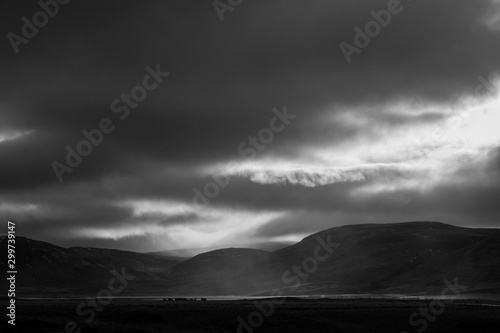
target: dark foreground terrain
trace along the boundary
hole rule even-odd
[[[73,332],[114,332],[256,332],[328,332],[373,333],[425,332],[500,332],[500,307],[478,301],[455,300],[446,304],[444,309],[435,306],[435,316],[429,309],[430,301],[414,300],[383,300],[379,299],[353,300],[310,300],[288,298],[281,304],[271,303],[270,299],[231,301],[176,301],[116,299],[96,312],[94,317],[90,322],[91,313],[87,312],[83,317],[76,314],[77,306],[84,300],[18,300],[16,326],[9,326],[6,332],[62,332],[69,321],[74,321],[78,326]],[[238,317],[243,318],[247,324],[240,325]],[[413,327],[409,322],[409,318],[413,315]],[[254,327],[248,325],[249,317]],[[90,321],[88,325],[84,323],[85,318]],[[5,327],[5,318],[0,326]]]

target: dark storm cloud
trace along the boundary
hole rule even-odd
[[[30,44],[19,54],[27,59],[9,59],[12,64],[7,71],[13,79],[9,84],[14,97],[6,99],[27,127],[47,126],[78,130],[101,118],[109,109],[111,101],[137,84],[146,65],[159,63],[173,74],[165,84],[153,92],[146,102],[157,116],[151,115],[142,104],[140,112],[144,115],[137,125],[128,124],[125,137],[156,152],[154,147],[180,139],[179,147],[195,154],[209,150],[215,155],[220,150],[227,152],[231,142],[238,142],[238,136],[260,127],[272,107],[287,104],[296,105],[295,109],[307,113],[330,103],[354,105],[406,96],[444,100],[461,93],[472,94],[477,84],[476,76],[496,70],[498,65],[497,57],[491,57],[500,45],[495,32],[487,28],[481,21],[490,9],[489,2],[422,2],[405,4],[407,9],[398,17],[359,55],[360,65],[347,65],[338,46],[341,40],[350,41],[354,34],[353,27],[368,22],[370,9],[384,8],[386,2],[324,2],[308,3],[283,1],[270,5],[260,2],[249,4],[235,13],[226,28],[215,19],[210,5],[204,2],[192,4],[151,2],[143,5],[133,4],[125,6],[112,2],[105,5],[96,3],[71,3],[34,39],[35,45]],[[18,24],[13,13],[6,24],[13,31]],[[152,133],[158,140],[152,143],[148,133]],[[208,145],[197,151],[200,141]],[[25,102],[27,95],[33,99],[31,104]],[[24,110],[16,109],[17,104],[25,105]],[[65,27],[64,31],[56,27],[57,23]],[[191,146],[185,141],[199,141]],[[158,135],[163,125],[164,136]],[[25,8],[25,16],[33,11]],[[37,55],[31,49],[42,50]]]
[[[211,179],[199,173],[199,167],[233,159],[242,159],[237,150],[238,144],[267,125],[274,109],[285,106],[298,117],[260,156],[300,159],[311,147],[379,137],[385,128],[406,127],[443,121],[439,107],[475,93],[478,75],[498,74],[500,67],[500,31],[487,25],[487,19],[497,9],[495,3],[487,0],[428,1],[403,1],[404,10],[348,64],[339,46],[342,41],[353,44],[354,26],[363,27],[372,18],[369,11],[387,8],[387,1],[251,1],[231,12],[222,24],[209,1],[180,1],[124,1],[73,1],[61,7],[59,13],[15,56],[7,38],[3,41],[1,55],[2,80],[0,84],[0,131],[27,131],[27,135],[8,141],[0,141],[0,198],[5,201],[41,203],[53,208],[49,220],[55,225],[112,226],[131,219],[131,209],[116,208],[115,203],[126,200],[169,198],[192,202],[194,187],[201,187]],[[344,212],[345,223],[361,221],[393,208],[404,221],[429,207],[452,220],[462,210],[492,221],[497,213],[489,196],[497,193],[497,181],[487,185],[461,182],[439,190],[428,201],[417,191],[385,194],[382,198],[351,198],[347,193],[376,181],[399,181],[404,176],[393,170],[373,170],[364,181],[332,184],[315,188],[256,184],[240,177],[232,177],[231,184],[210,205],[254,209],[293,210],[297,205],[330,219],[332,212]],[[74,147],[83,137],[81,130],[95,128],[103,117],[111,118],[117,127],[60,185],[51,167],[52,161],[64,162],[66,144]],[[121,122],[110,108],[112,102],[142,82],[146,66],[157,65],[172,74]],[[30,17],[40,8],[33,1],[4,4],[0,31],[20,33],[22,15]],[[435,111],[416,115],[384,112],[391,102],[434,106]],[[367,127],[346,123],[333,116],[354,110],[370,122]],[[288,228],[283,218],[260,232],[277,235],[279,227]],[[489,171],[498,178],[498,150],[491,159]],[[464,185],[477,202],[464,195],[449,195]],[[412,205],[396,204],[398,195],[408,198]],[[295,219],[288,233],[298,230],[299,219]],[[177,218],[163,220],[162,224],[177,223]],[[44,220],[39,214],[31,219]]]
[[[493,178],[494,179],[500,177],[500,147],[498,147],[495,149],[490,150],[489,155],[489,161],[487,169],[487,175]]]

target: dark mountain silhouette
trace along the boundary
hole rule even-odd
[[[456,278],[460,285],[468,287],[462,293],[480,293],[487,294],[500,293],[500,230],[463,228],[435,222],[409,222],[407,223],[354,225],[332,228],[309,236],[295,244],[274,252],[252,249],[228,248],[203,253],[182,262],[179,258],[114,250],[78,248],[65,249],[46,243],[18,237],[16,241],[18,272],[18,291],[29,294],[93,294],[106,285],[111,276],[110,269],[119,270],[123,267],[135,277],[123,294],[132,295],[269,295],[276,291],[289,295],[372,294],[389,294],[432,295],[439,294],[446,286],[444,280],[453,282]],[[6,240],[2,238],[0,244],[6,248]],[[324,244],[335,244],[329,247]]]
[[[123,266],[140,281],[145,284],[161,280],[160,275],[183,260],[179,258],[151,255],[119,250],[75,247],[66,249],[44,242],[17,236],[15,240],[16,269],[18,273],[16,277],[17,289],[31,294],[70,293],[82,294],[98,288],[97,291],[105,286],[112,276],[110,272],[114,269],[119,272]],[[0,246],[7,254],[7,237],[3,236],[0,240]],[[3,267],[7,267],[7,258],[1,257],[0,263]]]
[[[319,264],[317,270],[297,289],[298,293],[330,294],[334,293],[388,293],[419,294],[438,293],[442,291],[445,279],[453,281],[456,276],[461,285],[466,285],[468,292],[489,292],[493,290],[500,291],[500,229],[478,229],[464,228],[433,222],[411,222],[409,223],[354,225],[329,229],[307,237],[297,244],[277,252],[278,261],[288,266],[298,262],[301,258],[312,253],[319,237],[325,239],[330,236],[332,241],[341,245],[329,259]]]
[[[167,250],[161,251],[147,252],[149,254],[153,254],[172,257],[179,257],[183,258],[188,259],[202,253],[210,252],[213,248],[186,248],[182,249],[177,249]],[[248,248],[273,252],[294,244],[294,242],[255,242],[257,243],[244,244],[243,247]]]

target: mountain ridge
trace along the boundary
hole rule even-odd
[[[43,241],[36,241],[21,237],[15,237],[22,242],[15,258],[21,261],[19,286],[20,290],[33,294],[87,294],[108,280],[112,269],[119,270],[123,267],[137,278],[124,293],[130,295],[269,295],[273,290],[288,295],[351,294],[359,293],[424,295],[439,292],[446,280],[451,281],[456,278],[463,284],[468,286],[466,293],[483,292],[500,293],[500,229],[458,227],[438,222],[415,221],[410,222],[379,224],[348,225],[326,229],[305,237],[299,242],[273,252],[244,248],[225,248],[202,253],[188,259],[167,257],[149,253],[139,253],[128,251],[80,247],[62,248]],[[337,244],[328,258],[321,262],[314,257],[320,253],[324,257],[328,254],[321,243]],[[308,272],[303,270],[313,263]],[[6,243],[3,236],[0,245]]]

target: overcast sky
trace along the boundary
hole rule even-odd
[[[298,240],[314,232],[340,225],[428,220],[469,227],[500,227],[500,99],[497,82],[500,66],[500,36],[499,3],[491,0],[436,0],[402,1],[391,21],[346,60],[345,44],[355,47],[355,26],[363,30],[374,18],[370,12],[387,9],[388,1],[318,0],[243,0],[240,5],[219,15],[211,1],[72,1],[65,5],[26,43],[17,44],[18,54],[7,36],[10,31],[22,37],[23,15],[31,21],[40,7],[33,1],[11,1],[3,6],[0,27],[5,36],[1,44],[0,135],[0,220],[18,222],[18,234],[64,246],[99,246],[141,251],[182,248],[241,246],[257,242]],[[86,138],[81,131],[97,129],[103,118],[114,131],[103,134],[102,141],[73,169],[66,163],[67,145],[74,150]],[[143,100],[129,108],[121,96],[133,92],[142,99],[144,81],[150,89]]]

